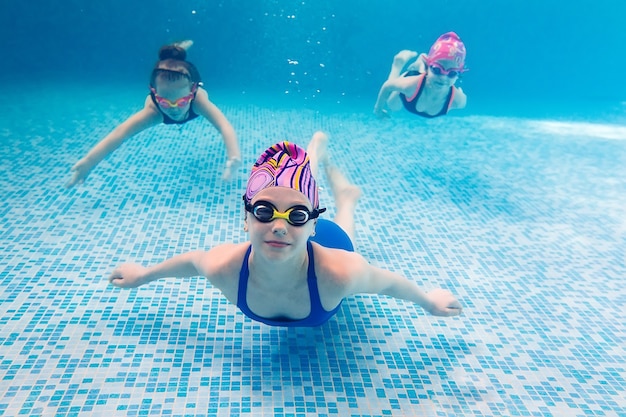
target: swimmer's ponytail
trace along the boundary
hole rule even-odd
[[[171,44],[163,46],[159,51],[159,60],[163,61],[169,59],[185,61],[187,55],[186,51],[193,45],[193,41],[189,40],[185,40]]]
[[[162,47],[159,51],[159,60],[162,61],[170,59],[174,60],[185,61],[186,57],[186,50],[175,44],[170,45],[166,45]]]

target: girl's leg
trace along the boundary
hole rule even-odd
[[[354,246],[356,246],[355,241],[355,227],[354,216],[357,203],[361,196],[361,189],[357,186],[349,182],[339,168],[329,163],[325,165],[325,172],[334,197],[336,208],[336,213],[334,222],[342,228],[349,236]]]
[[[402,50],[394,56],[392,66],[388,78],[390,80],[402,77],[404,73],[414,66],[420,61],[420,57],[417,52],[408,50]],[[403,109],[403,104],[400,98],[398,91],[392,91],[386,102],[387,108],[393,112]]]
[[[334,222],[342,228],[348,235],[354,246],[355,242],[355,234],[354,215],[356,206],[361,196],[361,192],[360,188],[350,182],[341,171],[341,170],[332,164],[328,155],[327,148],[328,136],[322,132],[316,132],[313,136],[307,150],[310,159],[313,176],[319,181],[319,167],[323,166],[327,179],[334,197],[336,208],[336,214]]]
[[[319,169],[320,165],[325,165],[327,162],[327,143],[328,139],[327,135],[319,131],[314,133],[310,142],[307,148],[307,153],[309,157],[312,175],[319,183],[321,179]]]
[[[173,44],[185,50],[187,50],[193,45],[193,41],[191,40],[183,40],[183,41],[175,43]]]
[[[420,73],[425,73],[427,70],[428,65],[427,62],[427,55],[423,53],[421,53],[417,58],[416,60],[411,63],[407,66],[407,71],[416,71]]]
[[[387,80],[398,78],[400,77],[402,73],[406,71],[407,65],[411,63],[417,59],[418,53],[414,51],[406,50],[402,50],[394,56],[392,66]]]

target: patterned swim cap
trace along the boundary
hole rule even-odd
[[[429,65],[440,60],[448,60],[453,61],[457,64],[456,68],[462,70],[464,66],[466,54],[466,50],[465,46],[457,34],[453,32],[449,32],[440,36],[435,42],[430,49],[427,60]]]
[[[245,201],[250,202],[257,193],[268,187],[287,187],[303,193],[310,201],[314,209],[319,208],[318,190],[316,182],[311,173],[309,156],[304,149],[292,143],[285,141],[276,144],[267,149],[257,160],[253,166],[248,181],[245,196]]]

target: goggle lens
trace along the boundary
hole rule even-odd
[[[189,93],[189,94],[174,101],[173,102],[168,99],[158,95],[153,87],[152,90],[156,101],[160,107],[165,108],[169,108],[184,107],[188,105],[192,101],[195,96],[195,89]]]
[[[430,71],[436,75],[446,75],[450,78],[454,78],[460,75],[462,73],[456,69],[446,70],[439,66],[435,65],[430,65]]]

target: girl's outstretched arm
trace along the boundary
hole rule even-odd
[[[194,110],[200,115],[204,116],[220,133],[223,139],[226,148],[228,159],[226,169],[223,176],[224,179],[228,180],[239,166],[241,162],[241,154],[236,133],[233,127],[227,118],[217,106],[209,100],[206,90],[199,88],[194,103]]]
[[[415,303],[419,305],[432,315],[439,316],[455,316],[461,314],[462,310],[462,306],[455,296],[447,290],[437,288],[427,292],[423,291],[416,283],[399,274],[370,265],[358,255],[362,260],[358,262],[358,266],[353,270],[350,290],[353,294],[360,293],[368,293],[386,295]]]
[[[131,116],[119,125],[95,146],[71,168],[72,174],[72,178],[66,183],[66,187],[69,188],[79,183],[83,183],[94,167],[121,145],[127,139],[146,129],[159,123],[162,121],[162,116],[148,105],[148,99],[146,99],[146,104],[143,109]]]
[[[174,277],[182,278],[203,275],[200,266],[203,258],[207,253],[203,251],[194,251],[175,256],[159,264],[149,267],[144,267],[140,265],[127,263],[121,265],[114,270],[109,277],[109,281],[112,285],[123,288],[135,288],[161,278]]]

